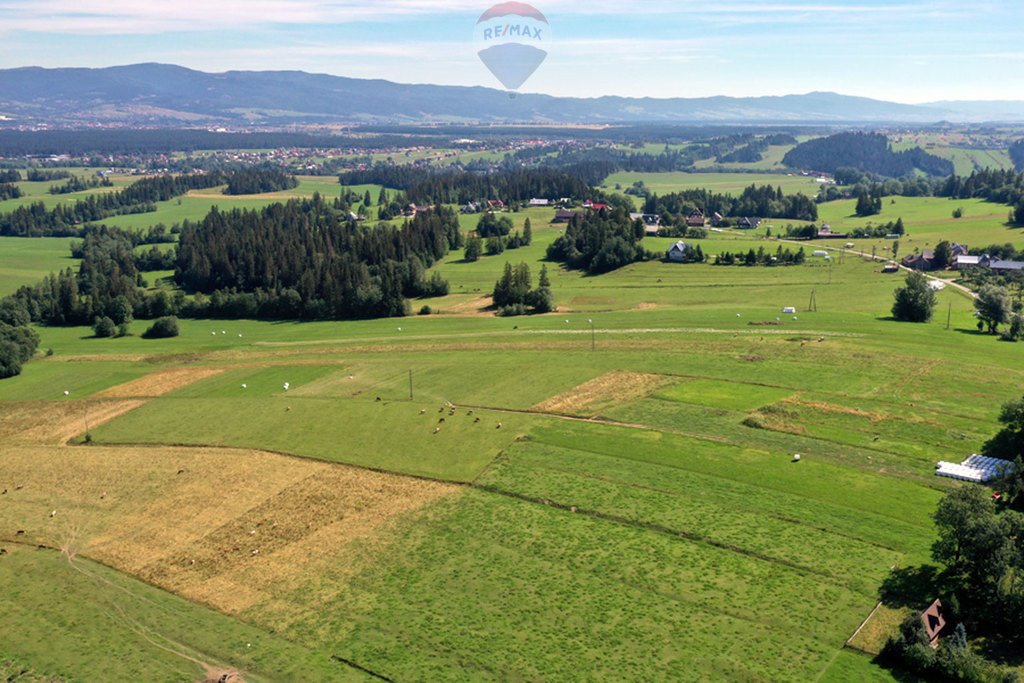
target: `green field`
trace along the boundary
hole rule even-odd
[[[339,680],[364,681],[370,678],[332,661],[323,653],[312,653],[268,631],[254,628],[83,559],[71,563],[57,552],[13,548],[0,558],[0,577],[8,597],[0,605],[0,662],[12,661],[10,680],[23,680],[14,672],[27,670],[46,680],[133,680],[166,681],[199,680],[215,671],[239,670],[247,681],[293,680]]]
[[[785,193],[794,193],[801,192],[812,197],[817,195],[820,185],[812,178],[798,175],[751,173],[688,173],[684,172],[664,173],[644,173],[622,172],[609,176],[604,182],[604,186],[613,187],[618,183],[625,189],[642,180],[651,191],[661,195],[688,189],[704,188],[719,193],[729,193],[737,195],[752,184],[781,187]]]
[[[896,278],[857,256],[774,269],[642,262],[596,278],[548,264],[559,312],[543,316],[498,319],[485,306],[505,263],[527,262],[535,278],[560,227],[549,224],[553,211],[536,209],[512,215],[518,229],[531,218],[534,245],[468,264],[455,252],[434,267],[452,284],[449,296],[425,301],[435,314],[388,320],[300,323],[184,319],[178,339],[144,340],[145,321],[136,321],[125,339],[95,339],[87,328],[40,328],[42,348],[54,351],[0,386],[0,435],[13,438],[0,452],[18,463],[33,462],[27,427],[118,400],[99,393],[170,370],[197,374],[194,382],[122,395],[139,401],[88,431],[92,446],[46,444],[37,461],[69,455],[69,470],[99,453],[113,462],[96,486],[139,491],[155,501],[101,502],[54,465],[43,466],[16,505],[0,503],[0,544],[16,551],[0,557],[0,576],[19,598],[0,610],[0,654],[39,675],[93,680],[105,666],[112,679],[180,680],[200,676],[196,663],[165,650],[147,657],[151,635],[202,662],[239,668],[248,680],[325,680],[356,674],[349,661],[392,680],[879,680],[903,680],[843,645],[874,607],[891,568],[927,564],[935,534],[930,513],[951,482],[934,477],[935,462],[966,457],[996,430],[999,407],[1024,385],[1021,348],[975,332],[971,299],[950,289],[939,294],[941,320],[917,326],[888,320]],[[1019,240],[1003,223],[1007,208],[978,202],[896,198],[874,222],[902,216],[909,230],[905,251],[947,238],[977,244]],[[319,477],[352,470],[395,473],[406,487],[445,487],[446,494],[376,524],[360,518],[361,497],[387,490],[382,480],[315,490],[284,513],[273,503],[308,482],[306,473],[287,478],[288,467],[316,468]],[[304,518],[304,546],[295,529],[234,561],[249,579],[290,572],[266,599],[237,575],[216,576],[182,563],[206,542],[213,557],[240,552],[235,544],[308,509],[326,516],[336,502],[328,494],[354,502],[324,537]],[[817,192],[814,180],[781,175],[620,174],[609,179],[627,186],[641,177],[657,193],[702,186],[735,193],[752,183],[781,184],[786,191]],[[81,554],[111,566],[68,562],[13,535],[14,528],[46,529],[53,511],[98,532]],[[211,491],[178,460],[205,445],[259,470],[273,451],[280,481],[229,475]],[[197,216],[212,204],[259,206],[271,197],[221,199],[213,192],[166,203],[157,214],[123,219],[133,227]],[[778,247],[762,229],[749,234],[715,234],[699,242],[705,253]],[[838,229],[867,224],[844,202],[821,206],[822,217]],[[143,516],[152,518],[163,534],[119,540],[110,532]],[[62,660],[47,659],[36,635],[55,619]],[[171,560],[134,563],[164,544],[172,546]],[[71,642],[76,623],[101,623],[87,640]],[[326,191],[329,181],[304,179],[296,194]],[[175,534],[209,507],[210,526]],[[243,509],[236,517],[220,518],[212,502]],[[154,471],[114,466],[129,455]],[[43,248],[29,279],[49,268]],[[675,240],[652,238],[646,248],[663,251]],[[216,607],[235,593],[245,600],[231,610]],[[268,499],[258,505],[245,502],[265,485]],[[18,249],[35,242],[3,240],[0,249]],[[353,541],[329,556],[340,536]]]
[[[35,284],[50,273],[69,268],[77,268],[78,261],[71,257],[70,245],[73,240],[68,238],[50,238],[28,239],[12,237],[0,237],[0,296],[11,294],[21,286]]]

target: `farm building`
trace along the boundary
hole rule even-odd
[[[978,455],[972,455],[971,457],[959,464],[944,462],[938,463],[935,475],[975,483],[986,483],[1003,477],[1015,469],[1014,463],[1010,461]]]
[[[565,223],[569,222],[578,215],[578,212],[566,209],[558,209],[555,214],[554,223]]]
[[[930,249],[926,249],[921,253],[909,255],[902,260],[902,264],[904,267],[919,271],[929,271],[933,269],[934,251]]]
[[[958,270],[964,270],[979,267],[988,267],[990,263],[990,258],[986,255],[982,256],[970,255],[961,255],[954,260],[954,268]]]
[[[534,198],[529,200],[529,207],[546,207],[550,206],[551,202],[547,199]]]
[[[1012,271],[1020,271],[1024,270],[1024,262],[1007,260],[996,260],[991,262],[990,267],[992,270],[1005,272]]]
[[[882,272],[886,274],[893,274],[898,273],[900,269],[899,265],[893,262],[890,262],[883,268]]]
[[[758,219],[747,217],[743,217],[737,222],[737,227],[741,229],[756,229],[760,225],[761,221]]]
[[[719,227],[724,219],[724,216],[718,212],[716,212],[712,216],[711,221],[712,227]]]
[[[818,230],[818,238],[823,239],[844,239],[848,238],[848,233],[837,233],[832,231],[831,226],[825,224]]]
[[[686,219],[686,223],[688,227],[704,227],[706,223],[706,219],[703,211],[699,209],[696,209],[688,215]]]
[[[669,249],[667,255],[669,261],[676,262],[684,262],[690,250],[690,246],[682,241],[678,241]]]
[[[475,202],[469,202],[460,208],[461,213],[466,214],[474,214],[479,213],[481,209],[480,205]]]
[[[954,267],[958,270],[965,270],[975,268],[985,268],[1000,272],[1012,272],[1024,270],[1024,261],[1002,260],[994,258],[987,255],[977,256],[963,254],[956,257]]]

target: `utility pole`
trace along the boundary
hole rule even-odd
[[[411,368],[409,371],[409,397],[410,401],[414,401],[413,384],[413,371]]]
[[[808,309],[809,312],[817,312],[816,290],[812,290],[811,297]]]
[[[833,264],[834,260],[830,258],[829,261],[829,285],[833,284],[832,283],[833,273]]]
[[[596,333],[593,319],[589,319],[588,322],[590,323],[592,331],[592,352],[596,352]]]
[[[950,302],[948,307],[947,322],[946,328],[947,332],[950,329],[951,325],[951,315],[952,303]]]

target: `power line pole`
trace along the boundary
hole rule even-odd
[[[596,352],[596,333],[593,319],[589,319],[588,322],[590,323],[592,331],[592,352]]]
[[[809,312],[817,312],[816,290],[812,290],[811,297],[808,309]]]
[[[947,321],[946,330],[949,330],[951,326],[951,317],[952,303],[950,302],[949,304],[947,317]]]
[[[414,401],[413,382],[413,371],[411,368],[409,371],[409,397],[410,401]]]

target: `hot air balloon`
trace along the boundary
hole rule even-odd
[[[534,73],[547,58],[551,42],[550,27],[544,14],[530,5],[519,2],[505,2],[492,7],[483,14],[477,22],[475,33],[478,55],[483,63],[491,72],[510,92],[518,90]]]

